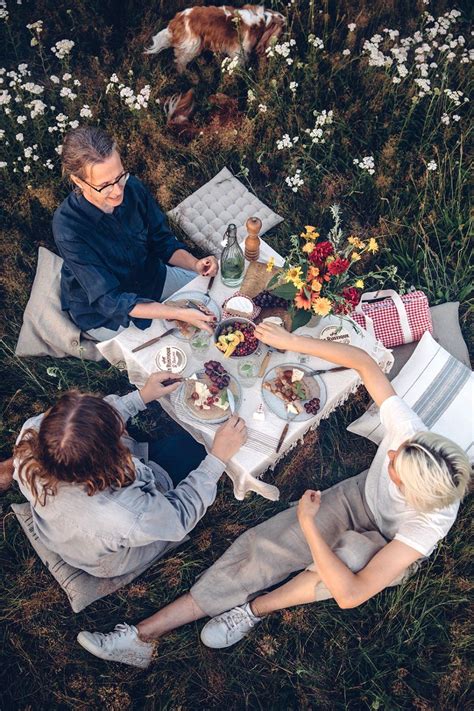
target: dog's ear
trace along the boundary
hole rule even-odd
[[[283,30],[284,22],[278,17],[273,17],[270,21],[268,25],[264,28],[263,32],[255,48],[256,53],[259,55],[263,55],[270,43],[271,38],[274,36],[279,37]]]

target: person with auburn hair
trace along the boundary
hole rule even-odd
[[[254,332],[262,342],[279,349],[313,355],[357,371],[378,407],[385,434],[369,470],[339,483],[325,491],[306,490],[296,507],[291,507],[241,535],[221,557],[199,578],[190,591],[137,625],[119,624],[111,633],[81,631],[77,640],[86,650],[101,658],[146,668],[152,659],[153,641],[182,625],[206,616],[214,617],[201,630],[201,642],[212,648],[228,647],[245,637],[265,616],[288,607],[333,598],[342,609],[356,607],[389,586],[399,583],[419,560],[429,556],[454,523],[460,502],[467,490],[471,474],[470,463],[464,451],[452,441],[426,430],[424,423],[396,393],[376,362],[364,351],[355,347],[288,333],[283,328],[269,324],[259,324]]]
[[[168,227],[165,216],[150,193],[141,182],[124,168],[114,138],[98,127],[85,126],[72,130],[65,136],[62,151],[62,173],[75,185],[74,189],[56,210],[53,219],[53,232],[56,245],[64,261],[61,276],[61,306],[82,331],[98,341],[110,339],[133,321],[139,328],[147,328],[154,318],[182,321],[211,332],[212,315],[160,303],[199,274],[210,277],[217,273],[217,260],[213,255],[198,259],[191,255],[185,244],[178,241]]]
[[[217,484],[229,459],[237,452],[246,439],[246,426],[240,418],[233,416],[217,430],[210,454],[186,432],[151,443],[148,462],[145,445],[135,442],[127,433],[125,427],[127,420],[146,408],[147,404],[174,391],[180,384],[162,385],[170,373],[153,373],[142,388],[121,397],[114,395],[103,398],[74,390],[64,393],[55,405],[45,413],[29,419],[23,426],[14,449],[14,458],[6,463],[31,506],[34,530],[42,543],[72,565],[98,577],[111,577],[139,571],[185,540],[215,499]]]

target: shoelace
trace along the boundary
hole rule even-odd
[[[228,615],[223,618],[229,632],[233,632],[234,630],[240,623],[245,621],[253,627],[254,626],[254,622],[243,608],[238,607],[232,614]]]
[[[131,628],[128,624],[124,623],[120,623],[115,626],[113,631],[109,633],[103,634],[100,639],[100,643],[101,647],[105,647],[109,645],[116,637],[120,637],[125,636],[130,632]]]

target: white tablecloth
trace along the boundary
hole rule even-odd
[[[253,419],[253,414],[261,401],[261,379],[251,388],[242,388],[243,400],[238,413],[247,423],[248,439],[245,445],[230,461],[226,470],[234,485],[234,496],[241,501],[249,491],[255,491],[269,500],[279,499],[279,489],[258,479],[269,468],[273,468],[278,460],[290,449],[298,443],[309,429],[317,427],[321,419],[325,418],[353,392],[358,388],[360,380],[356,371],[350,370],[322,376],[327,390],[327,400],[323,408],[315,417],[303,422],[291,422],[284,442],[278,455],[275,450],[285,423],[265,406],[265,420],[261,422]],[[171,343],[183,349],[188,357],[187,365],[182,375],[190,375],[202,366],[202,361],[197,361],[187,342],[176,338],[173,334],[162,339],[158,343],[136,353],[131,353],[134,347],[164,332],[169,327],[162,320],[155,320],[147,330],[143,331],[132,325],[113,338],[98,345],[99,350],[110,363],[127,370],[130,382],[137,387],[142,387],[149,374],[157,370],[155,359],[158,351],[164,346]],[[218,426],[202,423],[191,418],[181,402],[178,391],[167,398],[163,398],[160,403],[165,411],[209,450]],[[389,370],[393,362],[391,352],[386,349],[369,334],[361,329],[357,331],[346,321],[343,328],[350,332],[352,344],[364,349],[379,363],[383,370]],[[224,286],[217,275],[210,296],[220,305],[236,290]],[[204,360],[212,359],[221,361],[230,373],[237,376],[237,359],[223,359],[222,355],[212,344]],[[281,363],[298,363],[298,354],[274,352],[267,367],[272,367]],[[317,336],[323,327],[332,323],[340,324],[340,319],[328,316],[318,325],[313,328],[303,327],[297,333]],[[263,261],[274,255],[276,265],[282,264],[282,258],[268,245],[262,241],[260,260]],[[206,290],[208,279],[198,276],[181,291]],[[308,357],[303,362],[314,369],[329,368],[334,365],[319,358]],[[263,358],[266,349],[264,345],[261,349]]]

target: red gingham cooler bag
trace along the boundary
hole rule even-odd
[[[427,296],[422,291],[414,291],[401,296],[394,290],[389,289],[376,292],[369,292],[362,294],[360,302],[351,316],[354,321],[371,333],[386,347],[390,348],[415,341],[419,341],[426,331],[432,333],[433,327]],[[372,301],[381,297],[386,297],[379,301]]]

